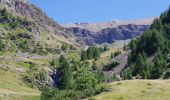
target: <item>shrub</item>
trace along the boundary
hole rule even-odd
[[[118,65],[120,64],[117,62],[112,62],[112,63],[107,65],[103,67],[103,70],[107,70],[107,71],[111,70]]]
[[[95,88],[95,87],[97,84],[97,79],[96,79],[94,74],[86,69],[87,68],[83,68],[79,70],[75,73],[74,77],[76,85],[76,89],[78,90],[82,90]]]
[[[3,51],[5,49],[5,45],[0,39],[0,51]]]
[[[121,51],[117,50],[119,51],[114,52],[114,57],[115,57],[121,54]]]

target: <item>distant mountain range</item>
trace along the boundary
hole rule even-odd
[[[65,24],[61,25],[67,28],[74,27],[76,27],[86,29],[93,32],[98,32],[104,29],[109,28],[115,28],[119,26],[132,24],[135,25],[151,25],[153,21],[156,17],[151,17],[153,18],[149,18],[137,20],[114,20],[109,22],[97,23],[79,23]]]
[[[66,28],[66,30],[74,34],[77,38],[77,42],[82,43],[80,44],[90,45],[97,44],[108,43],[112,43],[117,40],[122,40],[131,39],[142,34],[145,30],[147,30],[152,23],[153,21],[156,17],[153,17],[151,18],[139,20],[125,20],[127,21],[119,20],[115,20],[110,22],[102,23],[79,23],[69,24],[61,25]]]

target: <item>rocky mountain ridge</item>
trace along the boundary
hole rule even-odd
[[[109,22],[93,23],[94,22],[90,23],[92,22],[86,23],[78,23],[64,24],[61,26],[68,28],[72,27],[76,27],[89,30],[90,31],[94,32],[98,32],[104,29],[109,28],[115,28],[119,26],[132,24],[135,25],[151,25],[154,19],[158,17],[150,17],[152,18],[148,18],[136,20],[113,20]]]
[[[149,28],[149,25],[136,25],[130,24],[128,25],[123,25],[113,28],[107,28],[102,30],[98,32],[93,32],[86,29],[78,28],[79,27],[74,27],[66,28],[66,30],[74,34],[77,38],[77,42],[78,42],[85,45],[91,45],[98,44],[109,43],[109,44],[114,42],[118,40],[124,40],[131,39],[135,38],[135,37],[140,35],[146,30]]]
[[[152,18],[137,20],[131,20],[127,21],[119,20],[115,20],[110,22],[102,23],[84,23],[66,24],[62,26],[66,28],[66,30],[74,34],[77,38],[77,42],[78,42],[85,45],[104,44],[102,43],[112,43],[117,40],[125,40],[135,38],[135,37],[140,35],[146,30],[147,30],[152,23],[153,21],[156,17],[152,17]]]

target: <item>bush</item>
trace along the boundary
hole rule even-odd
[[[121,51],[117,50],[119,51],[114,52],[114,57],[115,57],[121,54]]]
[[[164,73],[166,74],[163,76],[163,79],[170,79],[170,71],[168,71]]]
[[[103,71],[97,71],[96,73],[95,71],[96,79],[97,79],[99,83],[105,82],[106,80],[106,76],[105,76]]]
[[[64,52],[65,51],[69,48],[69,45],[67,44],[62,44],[61,48]]]
[[[124,80],[128,80],[132,79],[132,70],[128,68],[124,70],[122,74],[122,76]]]
[[[33,88],[39,88],[41,90],[42,87],[40,86],[45,85],[49,85],[49,83],[47,81],[47,77],[48,75],[46,71],[42,69],[39,69],[38,66],[34,65],[36,64],[30,63],[29,69],[23,74],[22,78],[25,84],[30,87]]]
[[[104,70],[108,71],[111,70],[118,65],[120,64],[117,62],[112,62],[112,63],[107,65],[103,67],[103,71]]]
[[[0,39],[0,51],[3,51],[5,49],[5,45]]]
[[[36,46],[33,51],[32,53],[35,53],[41,55],[46,55],[47,53],[43,47],[41,46]]]
[[[83,68],[79,70],[75,73],[74,77],[76,85],[76,90],[80,90],[81,91],[82,90],[95,88],[95,87],[97,84],[97,79],[95,78],[95,74],[94,74],[91,72],[86,69],[88,68]]]

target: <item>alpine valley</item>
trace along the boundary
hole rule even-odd
[[[170,63],[169,53],[170,49],[170,9],[167,10],[160,15],[160,17],[155,17],[136,20],[115,20],[108,22],[93,23],[89,22],[84,23],[58,24],[38,7],[26,0],[0,0],[0,100],[169,100],[170,86]]]

